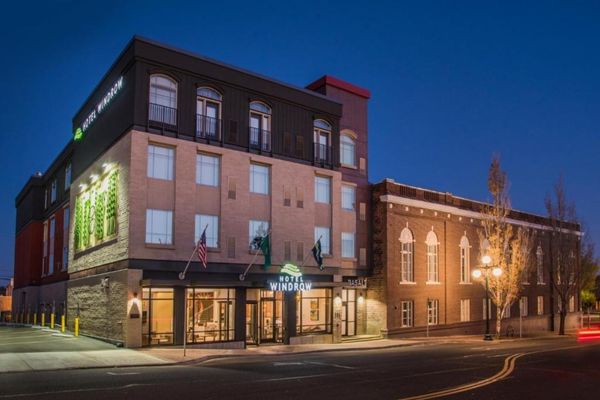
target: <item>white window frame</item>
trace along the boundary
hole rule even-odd
[[[471,320],[470,313],[470,299],[460,299],[460,322],[468,322]]]
[[[459,247],[460,251],[460,283],[471,283],[470,276],[471,278],[470,267],[470,244],[468,239],[465,234],[461,239]]]
[[[270,167],[267,165],[251,163],[250,166],[250,192],[253,193],[268,195],[270,194]]]
[[[355,232],[342,232],[341,236],[342,248],[342,258],[352,258],[352,259],[356,258],[355,243]]]
[[[71,184],[72,176],[72,164],[70,163],[68,163],[65,168],[65,176],[64,189],[65,191],[69,190]]]
[[[149,178],[165,180],[173,180],[174,176],[174,166],[175,152],[173,148],[150,144],[149,143],[148,148],[147,175]],[[163,169],[162,163],[166,164]]]
[[[575,296],[573,295],[571,295],[568,302],[569,312],[572,313],[576,311],[575,300]]]
[[[220,157],[217,155],[198,153],[196,159],[196,183],[200,185],[215,187],[220,186]]]
[[[438,325],[439,323],[439,300],[437,299],[428,299],[427,302],[427,321],[428,325]]]
[[[330,204],[331,202],[331,187],[332,183],[330,177],[320,176],[315,176],[315,203]]]
[[[356,187],[351,185],[342,184],[341,191],[341,204],[343,210],[351,211],[355,211],[356,207]]]
[[[427,234],[426,243],[427,275],[427,283],[439,283],[439,243],[437,239],[437,235],[432,231]]]
[[[544,313],[544,296],[537,296],[537,315],[543,315]]]
[[[51,184],[51,198],[50,203],[52,204],[56,202],[57,200],[57,180],[55,179],[54,178]]]
[[[146,228],[145,243],[149,244],[168,245],[173,245],[173,210],[147,209],[146,212]],[[164,220],[165,226],[161,228],[158,218],[163,218]]]
[[[356,142],[355,138],[351,135],[347,133],[342,133],[340,136],[340,163],[345,166],[349,166],[356,167]]]
[[[207,248],[219,248],[219,217],[215,215],[201,214],[195,214],[195,229],[194,244],[198,243],[206,226],[206,242]]]
[[[525,317],[529,316],[528,315],[528,297],[526,296],[522,296],[519,301],[520,316]]]
[[[402,231],[400,236],[401,248],[401,283],[414,283],[414,237],[410,229],[406,227]]]
[[[413,301],[411,300],[407,300],[405,301],[401,301],[401,327],[403,328],[407,328],[412,327],[414,322],[413,319]]]
[[[321,251],[323,255],[331,255],[331,242],[330,244],[331,231],[330,227],[324,227],[316,226],[314,232],[315,232],[314,239],[315,242],[321,238]]]
[[[49,270],[48,274],[51,275],[54,273],[55,268],[55,248],[56,226],[56,219],[54,216],[49,219],[49,254],[48,258],[49,262]]]
[[[250,250],[257,251],[253,246],[255,238],[259,235],[263,237],[268,234],[269,230],[269,221],[259,220],[249,220],[249,234],[248,241]]]

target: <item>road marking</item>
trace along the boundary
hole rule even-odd
[[[275,362],[274,361],[273,366],[282,366],[299,365],[303,365],[303,363],[301,362]]]
[[[510,353],[506,353],[504,354],[495,355],[487,356],[487,358],[492,358],[505,357],[510,355]]]
[[[272,378],[270,379],[260,380],[257,382],[268,382],[283,381],[292,380],[307,379],[326,376],[334,375],[332,374],[315,374],[313,375],[294,376],[292,377]]]
[[[338,364],[329,363],[319,362],[306,362],[306,364],[310,364],[323,366],[327,366],[344,369],[348,369],[352,370],[357,369],[354,367],[346,366]]]
[[[108,375],[117,376],[135,375],[139,375],[141,373],[137,372],[107,372]]]

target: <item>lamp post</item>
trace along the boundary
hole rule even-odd
[[[496,277],[502,276],[502,269],[498,267],[493,267],[490,265],[492,260],[489,255],[484,255],[481,260],[483,266],[478,269],[475,269],[472,273],[473,277],[477,279],[484,275],[485,277],[485,299],[486,321],[486,329],[484,337],[484,340],[490,341],[493,340],[492,336],[490,333],[490,317],[489,296],[489,278],[490,272]]]

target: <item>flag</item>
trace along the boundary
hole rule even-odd
[[[312,248],[312,253],[316,262],[319,267],[320,270],[323,270],[323,263],[322,250],[320,238],[319,238]]]
[[[203,264],[204,268],[207,268],[207,253],[206,232],[206,228],[205,228],[197,245],[197,255],[201,263]]]
[[[262,237],[262,238],[260,242],[260,249],[263,253],[264,259],[263,269],[267,270],[271,265],[271,253],[269,235],[268,233],[266,236]]]

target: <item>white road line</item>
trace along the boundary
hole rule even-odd
[[[345,366],[343,365],[330,363],[318,362],[308,362],[305,364],[310,364],[323,366],[327,366],[344,369],[348,369],[353,370],[357,368],[355,367]]]
[[[282,366],[299,365],[303,365],[303,363],[301,362],[275,362],[274,361],[273,366]]]
[[[140,375],[140,372],[107,372],[108,375],[117,376],[138,375]]]
[[[335,375],[336,374],[313,374],[315,375],[310,375],[296,376],[290,377],[274,378],[255,381],[256,382],[272,382],[281,381],[294,380],[307,379],[319,377]]]

